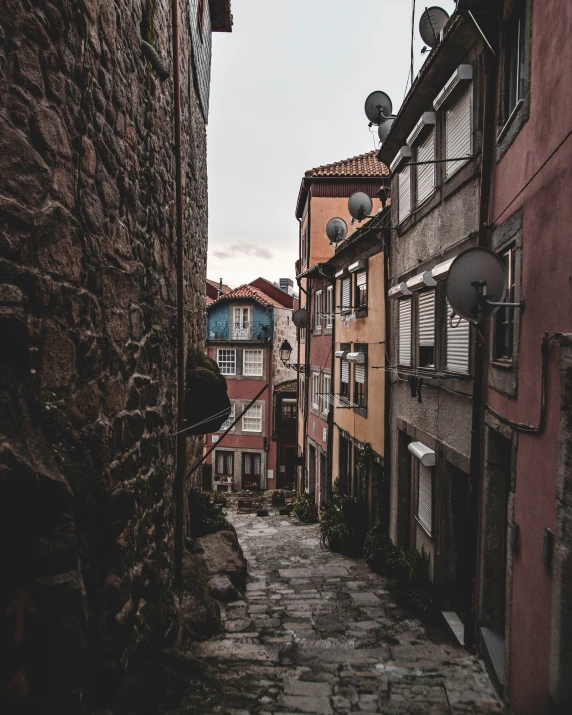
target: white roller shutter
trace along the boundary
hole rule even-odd
[[[411,298],[407,298],[399,301],[399,338],[398,359],[399,365],[411,365]]]
[[[455,105],[446,111],[446,158],[460,158],[471,154],[472,135],[471,118],[471,106],[472,86],[471,84]],[[450,176],[459,168],[464,164],[465,160],[461,159],[460,161],[446,162],[446,177]]]
[[[452,318],[453,314],[452,308],[447,300],[447,325],[446,370],[465,374],[469,373],[470,326],[468,321],[457,316]]]
[[[342,310],[351,308],[351,282],[349,277],[342,280],[341,299],[341,308]]]
[[[346,360],[342,360],[341,363],[341,382],[345,383],[349,383],[349,364]]]
[[[365,364],[356,363],[354,368],[355,382],[360,383],[365,383],[366,368]]]
[[[356,275],[356,283],[357,287],[360,287],[366,285],[366,271],[358,271]]]
[[[419,296],[419,346],[429,346],[433,347],[435,344],[435,290],[423,292]]]
[[[432,533],[432,472],[431,467],[424,466],[420,461],[419,464],[418,506],[417,515],[419,521],[426,531],[430,534]]]
[[[435,164],[417,165],[417,204],[420,204],[433,193],[435,186]],[[423,143],[419,145],[417,153],[417,162],[434,161],[435,156],[434,147],[434,133],[432,130],[429,135]]]
[[[411,198],[410,175],[410,167],[406,166],[400,173],[398,179],[398,200],[399,222],[403,221],[411,213]]]

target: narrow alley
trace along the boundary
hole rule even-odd
[[[179,708],[177,713],[225,713],[231,715],[298,713],[324,714],[358,712],[395,713],[480,713],[503,712],[481,662],[458,645],[442,630],[427,629],[395,604],[384,589],[385,579],[371,572],[362,559],[353,559],[321,549],[316,525],[303,525],[295,519],[274,515],[264,518],[236,513],[230,508],[228,518],[234,523],[250,569],[245,599],[228,604],[224,617],[225,632],[209,641],[195,644],[193,653],[209,662],[213,672]]]

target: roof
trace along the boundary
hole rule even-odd
[[[223,300],[234,299],[252,299],[267,307],[274,307],[283,308],[283,305],[269,296],[259,289],[249,284],[244,284],[223,294],[215,301],[212,303],[217,303]]]
[[[214,299],[207,295],[206,298],[206,306],[209,307],[214,301]]]
[[[206,278],[207,282],[208,283],[212,286],[218,290],[220,287],[220,283],[221,282]],[[222,285],[222,289],[223,293],[228,293],[231,289],[229,286],[223,283]]]
[[[353,157],[329,164],[317,167],[305,172],[305,177],[366,177],[387,176],[389,173],[387,166],[377,159],[377,151],[373,150],[372,151]]]
[[[280,393],[295,393],[297,390],[297,379],[289,380],[278,384],[274,387],[274,391]]]
[[[289,308],[293,308],[293,300],[294,296],[282,290],[279,285],[277,285],[262,277],[259,277],[251,282],[250,285],[262,291],[262,292],[278,302],[284,307]]]

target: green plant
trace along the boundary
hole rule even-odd
[[[334,551],[346,551],[357,556],[362,553],[366,534],[366,518],[365,505],[362,499],[348,495],[338,496],[339,490],[335,484],[333,491],[334,498],[323,510],[320,517],[320,529],[322,543]]]
[[[283,490],[275,490],[272,494],[272,506],[283,506],[285,503],[285,494]]]
[[[424,616],[435,607],[432,596],[432,588],[429,575],[430,558],[422,546],[421,550],[413,549],[398,549],[388,563],[388,586],[395,598],[406,605],[419,615]]]
[[[210,495],[207,493],[203,493],[195,489],[190,489],[188,496],[189,514],[190,522],[191,538],[197,538],[221,530],[233,530],[232,526],[227,520],[222,510],[214,503],[210,501]]]
[[[318,521],[318,508],[315,502],[314,494],[303,493],[298,495],[293,504],[293,511],[296,517],[301,521],[305,523],[314,523]]]
[[[383,573],[392,569],[394,561],[399,553],[386,532],[386,530],[379,522],[367,533],[364,545],[364,554],[366,561],[372,570],[378,573]]]

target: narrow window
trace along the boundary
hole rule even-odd
[[[247,411],[243,418],[243,432],[262,432],[262,405],[257,405],[255,404]]]
[[[364,269],[356,272],[356,308],[363,308],[367,307],[367,273]]]
[[[236,375],[236,349],[217,349],[217,363],[222,375]]]
[[[410,167],[406,165],[399,174],[398,179],[398,219],[400,223],[411,214],[411,197],[410,174]]]
[[[354,401],[355,405],[364,408],[366,407],[366,365],[361,363],[356,363],[354,367]]]
[[[431,368],[435,368],[435,291],[432,290],[419,293],[418,311],[419,315],[418,346],[418,367]]]
[[[233,307],[233,319],[231,335],[231,339],[238,340],[247,340],[252,339],[252,325],[250,317],[250,307]]]
[[[411,366],[411,339],[412,335],[411,326],[411,298],[405,298],[399,301],[399,325],[398,362],[400,365]]]
[[[435,164],[431,163],[419,164],[417,167],[417,204],[420,205],[432,194],[435,188]],[[435,157],[434,147],[435,135],[432,130],[425,140],[418,146],[417,153],[417,162],[433,162]]]
[[[341,312],[347,312],[351,310],[351,281],[350,277],[347,277],[342,280],[341,285]]]
[[[234,469],[234,453],[230,451],[223,451],[217,450],[215,456],[215,471],[216,475],[227,476],[232,476]]]
[[[506,43],[505,58],[506,68],[505,91],[505,106],[506,118],[508,119],[518,103],[524,97],[525,79],[525,8],[521,7],[512,17],[507,24],[506,33]]]
[[[456,104],[446,111],[445,121],[446,127],[446,159],[456,159],[446,163],[446,178],[450,177],[462,166],[471,155],[472,141],[471,105],[472,89],[471,84],[458,100]]]
[[[340,385],[340,403],[345,404],[349,404],[349,368],[350,366],[348,361],[342,359],[341,362]]]
[[[331,376],[328,374],[323,374],[322,387],[322,412],[326,414],[329,412],[330,398],[331,380]]]
[[[449,371],[464,374],[469,373],[470,337],[469,321],[454,315],[451,306],[447,300],[446,351],[446,370]]]
[[[314,372],[312,375],[311,396],[312,403],[312,407],[317,410],[319,409],[319,380],[320,376],[318,372]]]
[[[418,499],[417,510],[417,519],[428,535],[432,535],[432,468],[425,466],[419,461]]]
[[[322,322],[322,291],[320,290],[315,292],[314,299],[314,326],[316,330],[321,330]]]
[[[514,316],[514,309],[500,307],[495,316],[495,359],[508,361],[512,360],[513,356]],[[506,302],[515,302],[515,270],[514,265],[515,249],[514,245],[499,254],[505,266],[506,292]]]
[[[326,328],[331,329],[333,325],[333,315],[334,311],[333,304],[333,286],[328,286],[326,292]]]

